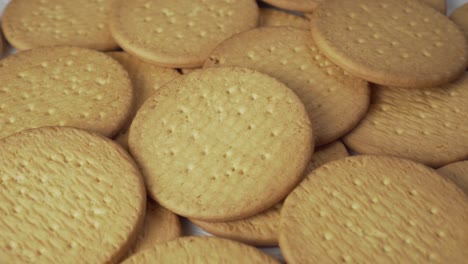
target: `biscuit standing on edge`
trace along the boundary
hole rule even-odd
[[[314,11],[317,7],[323,0],[261,0],[264,2],[279,8],[296,11],[306,12],[310,12]]]
[[[177,214],[195,219],[225,221],[243,218],[254,215],[271,207],[282,200],[302,178],[302,174],[308,163],[314,146],[312,131],[308,117],[303,105],[294,93],[283,84],[268,76],[249,69],[224,67],[200,70],[184,75],[169,83],[154,93],[139,110],[130,129],[129,140],[129,148],[142,170],[150,196],[163,206]]]
[[[216,49],[212,51],[204,67],[227,66],[246,67],[269,75],[284,83],[295,92],[304,104],[311,120],[317,146],[332,142],[345,134],[357,125],[366,114],[370,99],[370,92],[367,81],[351,76],[331,62],[317,49],[308,31],[287,27],[263,27],[244,32],[234,36],[220,44]]]
[[[6,48],[5,45],[1,30],[0,31],[0,60],[3,55],[5,51],[4,49]]]
[[[141,251],[149,248],[159,243],[163,243],[174,239],[183,235],[180,221],[177,215],[157,204],[153,201],[148,199],[147,204],[145,218],[143,227],[138,237],[136,242],[133,246],[131,252],[135,254]]]
[[[5,36],[13,47],[23,50],[47,46],[75,46],[103,51],[116,49],[117,45],[110,33],[107,23],[110,9],[114,0],[84,1],[56,0],[39,1],[39,0],[15,0],[10,2],[6,8],[2,18],[2,26]]]
[[[452,15],[450,17],[455,24],[462,30],[467,41],[468,41],[468,3],[465,3],[464,5],[456,9]]]
[[[263,27],[268,26],[289,26],[301,29],[308,30],[310,29],[310,21],[303,17],[282,11],[270,8],[260,8],[260,19],[259,26]]]
[[[445,15],[446,13],[446,9],[447,3],[446,5],[446,0],[419,0],[423,3],[424,3],[440,12]]]
[[[312,172],[286,199],[281,214],[280,236],[279,241],[282,252],[288,263],[391,263],[464,263],[468,257],[468,229],[463,227],[468,226],[468,200],[463,192],[451,182],[444,179],[433,170],[419,163],[397,158],[381,156],[353,156],[326,164]]]
[[[458,27],[444,15],[418,1],[394,0],[385,2],[372,0],[327,0],[322,3],[312,16],[311,31],[318,48],[332,61],[352,74],[369,81],[382,85],[413,88],[418,88],[441,85],[454,80],[462,75],[468,64],[468,53],[466,41]]]
[[[224,222],[211,222],[192,220],[191,221],[205,230],[217,236],[225,237],[231,239],[258,246],[274,246],[278,245],[278,238],[280,218],[280,211],[282,206],[282,202],[272,208],[257,215],[247,218],[234,221]],[[345,146],[339,141],[337,141],[328,145],[318,148],[314,153],[305,174],[306,175],[315,169],[328,162],[349,156]]]
[[[66,127],[44,127],[38,129],[26,130],[0,140],[0,259],[2,263],[67,263],[71,262],[82,263],[116,263],[128,250],[135,239],[143,223],[146,200],[145,187],[141,176],[134,162],[127,153],[114,142],[101,136],[78,129]]]
[[[169,242],[157,245],[138,254],[137,254],[123,262],[125,264],[136,263],[140,264],[151,263],[191,263],[195,264],[210,263],[259,263],[274,264],[278,263],[274,258],[253,247],[229,240],[212,237],[183,237]]]
[[[134,116],[145,100],[151,96],[155,91],[168,82],[180,76],[180,74],[177,70],[173,69],[164,68],[144,62],[124,52],[109,52],[108,55],[119,62],[125,69],[128,73],[131,80],[134,92],[135,100],[132,114],[127,123],[117,136],[115,140],[126,149],[128,149],[128,131]]]
[[[258,22],[258,6],[254,0],[228,0],[224,1],[214,0],[199,1],[187,0],[176,1],[170,0],[118,0],[112,11],[110,25],[113,36],[122,48],[129,53],[149,62],[166,67],[179,68],[192,68],[201,66],[208,55],[220,42],[234,34],[256,27]]]
[[[86,49],[69,47],[50,47],[24,51],[8,57],[0,62],[0,124],[1,122],[0,138],[28,128],[34,128],[44,126],[71,126],[97,132],[108,137],[114,136],[127,121],[131,113],[133,98],[132,86],[127,73],[119,63],[102,53]]]
[[[451,180],[454,182],[468,195],[468,160],[464,160],[466,161],[463,161],[452,163],[438,169],[437,170],[438,173]]]
[[[344,137],[344,143],[353,150],[362,154],[389,155],[411,159],[437,168],[446,164],[461,160],[468,159],[468,74],[465,74],[462,78],[453,83],[439,87],[423,89],[414,89],[383,87],[375,87],[370,108],[368,113],[358,126]]]

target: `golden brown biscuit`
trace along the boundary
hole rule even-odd
[[[146,249],[150,248],[159,243],[163,243],[174,239],[183,235],[180,221],[178,216],[152,201],[148,200],[143,228],[140,233],[135,244],[132,248],[131,253],[135,254]]]
[[[460,160],[468,159],[468,103],[468,73],[464,77],[451,84],[438,87],[422,89],[412,89],[384,87],[376,87],[373,91],[373,97],[369,111],[367,115],[356,128],[344,137],[344,143],[353,150],[362,154],[389,155],[407,158],[435,167],[439,167]]]
[[[181,68],[194,68],[202,65],[212,49],[225,39],[235,34],[257,26],[258,20],[258,8],[255,0],[242,0],[230,1],[208,0],[202,1],[182,0],[178,1],[168,0],[118,0],[110,18],[110,25],[113,36],[122,48],[129,53],[149,62],[166,67]]]
[[[468,3],[465,3],[464,5],[455,10],[455,11],[450,17],[454,22],[462,31],[463,32],[466,39],[468,40]]]
[[[146,263],[185,263],[201,264],[208,263],[262,263],[278,263],[275,259],[255,248],[236,242],[219,238],[211,237],[183,237],[166,243],[160,244],[133,256],[125,261],[126,264],[133,263],[143,264]]]
[[[310,158],[314,143],[310,123],[303,105],[294,93],[283,84],[268,76],[248,69],[223,67],[199,70],[183,76],[167,84],[150,97],[140,109],[131,126],[129,138],[129,146],[131,152],[139,164],[146,181],[148,192],[158,203],[179,215],[202,220],[215,220],[220,221],[238,219],[254,215],[271,207],[283,199],[287,194],[300,180]]]
[[[180,76],[179,72],[177,70],[173,69],[164,68],[144,62],[124,52],[109,52],[107,54],[120,63],[129,74],[133,87],[135,99],[134,105],[132,110],[132,114],[127,123],[117,136],[115,140],[126,149],[128,149],[128,131],[135,114],[147,98],[149,98],[155,91],[168,82]]]
[[[15,0],[10,1],[2,17],[2,26],[5,36],[13,47],[23,50],[47,46],[75,46],[92,49],[101,50],[113,50],[117,48],[117,45],[110,33],[107,23],[109,11],[114,0],[82,1],[58,0]]]
[[[446,0],[419,0],[422,2],[426,4],[440,12],[445,15],[446,13]]]
[[[33,128],[45,126],[71,126],[97,132],[105,136],[112,137],[118,132],[127,121],[130,116],[133,97],[132,87],[127,73],[119,63],[102,53],[86,49],[71,47],[49,47],[24,51],[8,57],[0,62],[0,118],[2,125],[0,131],[0,138],[28,128]]]
[[[297,94],[306,107],[314,129],[315,141],[317,145],[327,144],[339,138],[357,125],[359,121],[366,114],[370,98],[370,92],[367,82],[361,79],[353,77],[325,58],[315,45],[308,31],[287,27],[264,27],[244,32],[234,36],[220,44],[211,54],[204,67],[225,66],[245,67],[256,70],[269,75],[284,83]]]
[[[5,51],[4,49],[6,48],[4,47],[5,45],[1,30],[0,31],[0,60],[2,56]]]
[[[468,160],[464,160],[466,161],[463,161],[452,163],[438,169],[437,172],[440,174],[456,183],[468,196]]]
[[[468,226],[468,200],[462,191],[450,181],[444,179],[433,170],[419,163],[397,158],[381,156],[355,156],[328,163],[312,172],[287,198],[281,212],[280,247],[288,263],[413,263],[463,263],[468,257],[468,229],[462,227]]]
[[[282,206],[282,202],[272,208],[257,215],[247,218],[234,221],[222,222],[212,222],[192,220],[192,222],[209,232],[215,235],[231,239],[258,246],[274,246],[278,245],[278,238],[280,218],[280,211]],[[305,174],[306,174],[328,162],[349,156],[345,146],[341,142],[337,141],[328,145],[318,148],[314,153]]]
[[[146,196],[143,180],[135,164],[128,154],[114,142],[104,137],[81,130],[67,127],[45,127],[37,129],[26,130],[0,140],[0,259],[2,263],[116,263],[128,250],[135,240],[144,219]]]
[[[288,26],[306,30],[310,30],[310,21],[306,18],[285,12],[278,10],[270,8],[260,8],[260,19],[259,26]]]
[[[466,47],[466,42],[458,27],[445,16],[418,1],[394,0],[386,2],[371,0],[327,0],[313,13],[311,27],[313,37],[318,47],[328,58],[339,66],[356,76],[381,85],[414,88],[442,85],[454,80],[462,75],[468,64],[468,51]]]
[[[311,12],[317,8],[317,6],[324,0],[261,0],[264,2],[283,9],[296,11],[307,12]]]

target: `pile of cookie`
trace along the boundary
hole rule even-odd
[[[264,0],[267,4],[250,0],[36,0],[10,0],[1,19],[4,37],[18,52],[0,60],[0,263],[158,263],[279,263],[276,259],[254,247],[278,246],[288,263],[466,263],[468,256],[468,73],[468,3],[456,11],[451,18],[445,17],[445,0]],[[184,236],[179,216],[206,230],[217,237]]]

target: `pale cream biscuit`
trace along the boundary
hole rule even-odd
[[[462,75],[468,63],[468,51],[466,47],[466,41],[457,26],[445,16],[418,1],[396,0],[385,2],[370,0],[328,0],[323,2],[313,14],[311,21],[311,29],[314,40],[319,48],[328,58],[339,66],[356,76],[381,85],[414,88],[442,85],[454,80]]]
[[[224,239],[212,237],[183,237],[163,244],[159,244],[132,257],[123,262],[124,264],[135,263],[141,264],[148,263],[194,263],[192,264],[215,263],[278,263],[274,258],[253,247],[236,242]]]
[[[228,0],[224,1],[214,0],[197,1],[187,0],[176,1],[170,0],[118,0],[112,12],[110,23],[112,33],[116,40],[125,51],[144,60],[161,66],[177,68],[194,68],[202,65],[209,53],[223,40],[235,34],[257,26],[258,20],[258,6],[254,0]]]
[[[129,74],[132,84],[134,92],[135,100],[133,108],[133,113],[124,127],[119,133],[115,139],[120,144],[126,149],[128,149],[128,131],[132,120],[137,111],[148,97],[149,98],[155,91],[168,82],[180,76],[179,72],[174,69],[164,68],[144,62],[124,52],[109,52],[107,54],[120,63]]]
[[[280,218],[280,211],[282,206],[282,202],[272,208],[257,215],[247,218],[234,221],[222,222],[212,222],[192,220],[195,224],[207,231],[215,235],[231,239],[258,246],[274,246],[278,245],[278,238]],[[349,156],[345,146],[341,142],[337,141],[328,145],[318,148],[314,153],[306,171],[306,175],[317,168],[328,162]]]
[[[465,3],[464,5],[455,10],[453,14],[450,17],[455,24],[461,29],[467,41],[468,39],[468,3]]]
[[[117,44],[112,37],[107,23],[110,9],[114,0],[82,1],[58,0],[15,0],[8,3],[2,18],[2,26],[5,36],[13,47],[23,50],[47,46],[75,46],[92,49],[101,50],[113,50],[117,48]]]
[[[259,26],[265,27],[266,26],[289,26],[301,29],[308,30],[310,29],[310,21],[303,17],[278,10],[270,8],[260,8],[260,19]]]
[[[317,8],[317,6],[324,0],[261,0],[264,2],[280,8],[289,10],[305,12],[311,12]]]
[[[135,239],[143,223],[146,200],[146,195],[143,180],[134,162],[126,152],[110,139],[78,129],[66,127],[45,127],[21,132],[0,140],[0,259],[2,263],[116,263],[128,250]]]
[[[421,164],[411,161],[392,157],[378,156],[354,156],[329,163],[315,170],[287,197],[281,212],[280,235],[279,239],[281,250],[288,263],[427,263],[464,263],[468,257],[468,229],[464,228],[468,225],[468,198],[454,183],[444,179],[433,170]]]
[[[362,154],[391,155],[411,159],[435,167],[439,167],[460,160],[468,159],[468,73],[462,78],[453,83],[439,87],[420,89],[412,89],[385,87],[376,87],[373,91],[373,97],[369,111],[367,115],[356,128],[344,137],[344,143],[353,150]]]
[[[142,170],[149,194],[160,204],[179,215],[202,220],[223,221],[243,218],[254,215],[271,207],[283,199],[300,180],[310,158],[314,143],[310,123],[303,105],[294,93],[283,84],[268,76],[249,69],[223,67],[199,70],[183,76],[167,84],[150,97],[140,109],[131,126],[129,138],[130,150]]]
[[[341,137],[358,124],[367,112],[370,98],[370,92],[367,81],[351,76],[331,62],[317,49],[308,31],[287,27],[264,27],[241,33],[232,37],[221,44],[212,52],[204,67],[227,66],[245,67],[256,70],[269,75],[284,83],[297,94],[306,107],[314,129],[315,140],[317,145],[327,144]]]
[[[463,161],[452,163],[438,169],[437,172],[440,174],[456,183],[468,196],[468,160],[464,160],[466,161]]]
[[[135,254],[139,252],[152,247],[157,244],[166,242],[182,236],[182,230],[180,221],[177,215],[157,204],[154,201],[148,200],[143,228],[140,233],[135,244],[132,248],[131,253]]]
[[[130,116],[133,97],[132,87],[127,73],[118,62],[102,53],[86,49],[70,47],[49,47],[24,51],[8,57],[0,62],[0,121],[2,125],[0,131],[0,138],[28,128],[33,128],[45,126],[71,126],[96,132],[112,138],[127,121]]]

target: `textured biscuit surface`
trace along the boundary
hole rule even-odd
[[[466,161],[463,161],[452,163],[438,169],[437,172],[440,174],[456,183],[468,196],[468,160],[464,160]]]
[[[196,225],[217,236],[220,236],[250,244],[260,246],[273,246],[278,244],[278,238],[280,218],[281,203],[266,211],[254,216],[247,218],[234,221],[222,222],[211,222],[192,220]],[[318,148],[314,153],[307,169],[306,174],[328,162],[346,157],[349,155],[345,147],[341,142],[337,141],[328,145]]]
[[[46,46],[75,46],[92,49],[101,50],[109,50],[116,49],[117,45],[110,33],[107,22],[110,8],[114,0],[90,0],[80,1],[58,0],[15,0],[10,2],[6,9],[2,18],[2,27],[6,37],[15,48],[22,50]]]
[[[363,154],[394,155],[418,161],[434,167],[439,167],[443,165],[468,158],[468,103],[468,73],[462,78],[451,84],[440,87],[423,89],[412,89],[385,87],[376,87],[373,92],[373,97],[368,114],[355,129],[345,136],[344,143],[356,152]]]
[[[115,140],[125,148],[128,149],[128,131],[134,116],[145,100],[151,96],[153,92],[160,88],[164,84],[180,76],[179,72],[174,69],[170,69],[161,67],[144,62],[135,57],[123,52],[109,52],[107,54],[119,62],[125,69],[128,73],[132,83],[135,99],[131,117],[127,123],[117,136]]]
[[[0,134],[1,138],[24,129],[45,126],[72,126],[100,133],[106,136],[114,136],[125,123],[130,115],[133,98],[132,87],[127,73],[118,62],[99,52],[80,48],[62,47],[50,47],[24,51],[9,57],[0,62],[0,121],[1,127]]]
[[[142,177],[128,154],[112,141],[103,137],[73,128],[63,127],[47,127],[24,131],[0,140],[0,215],[0,263],[105,263],[118,261],[129,248],[142,224],[145,208],[146,196]]]
[[[453,14],[450,17],[454,22],[463,32],[466,39],[467,41],[468,39],[468,3],[465,3],[464,5],[455,10]]]
[[[280,236],[279,240],[282,251],[288,263],[460,263],[464,263],[468,257],[468,229],[462,227],[468,226],[468,200],[464,193],[451,182],[444,179],[433,170],[419,163],[391,157],[377,156],[354,156],[329,163],[312,172],[286,199],[281,214]]]
[[[183,237],[166,243],[160,244],[133,256],[124,262],[125,264],[134,263],[191,263],[195,264],[212,263],[278,263],[275,259],[253,247],[236,242],[219,238],[211,237]]]
[[[215,48],[220,42],[234,34],[247,30],[256,26],[258,22],[258,8],[254,0],[181,0],[177,1],[169,0],[135,0],[131,1],[123,0],[118,0],[111,16],[110,24],[113,35],[121,47],[128,52],[152,63],[169,67],[188,68],[201,66],[211,50]]]
[[[310,21],[303,17],[288,13],[278,10],[270,8],[260,8],[260,19],[259,26],[288,26],[306,30],[309,30],[310,26]]]
[[[323,1],[324,0],[261,0],[264,2],[272,5],[277,7],[289,10],[307,12],[311,12],[316,9],[319,3]]]
[[[256,29],[239,34],[225,41],[214,50],[205,64],[205,67],[222,66],[233,66],[250,68],[272,76],[284,83],[297,94],[306,107],[314,129],[316,144],[321,145],[332,142],[352,129],[366,113],[369,103],[369,90],[367,82],[351,76],[326,59],[322,53],[317,49],[308,31],[287,27],[268,27]]]
[[[435,9],[443,14],[447,13],[446,12],[446,0],[419,0],[422,2],[426,4]]]
[[[330,0],[322,3],[312,17],[311,29],[314,40],[322,52],[332,61],[352,74],[375,83],[391,86],[406,87],[423,87],[440,85],[452,81],[462,74],[468,63],[468,52],[465,39],[457,26],[446,17],[433,9],[417,1],[395,0],[387,2],[368,0]]]
[[[137,253],[143,250],[150,248],[156,244],[166,242],[174,239],[182,235],[182,230],[180,221],[177,215],[149,200],[147,204],[145,217],[144,224],[143,228],[140,233],[135,244],[132,249],[132,253]]]
[[[150,97],[140,109],[131,126],[129,138],[130,150],[142,169],[149,194],[160,204],[177,214],[201,220],[232,220],[247,217],[268,209],[280,201],[300,180],[309,160],[313,147],[312,132],[309,119],[301,102],[285,85],[266,75],[248,69],[224,67],[199,70],[183,76],[167,84]]]

